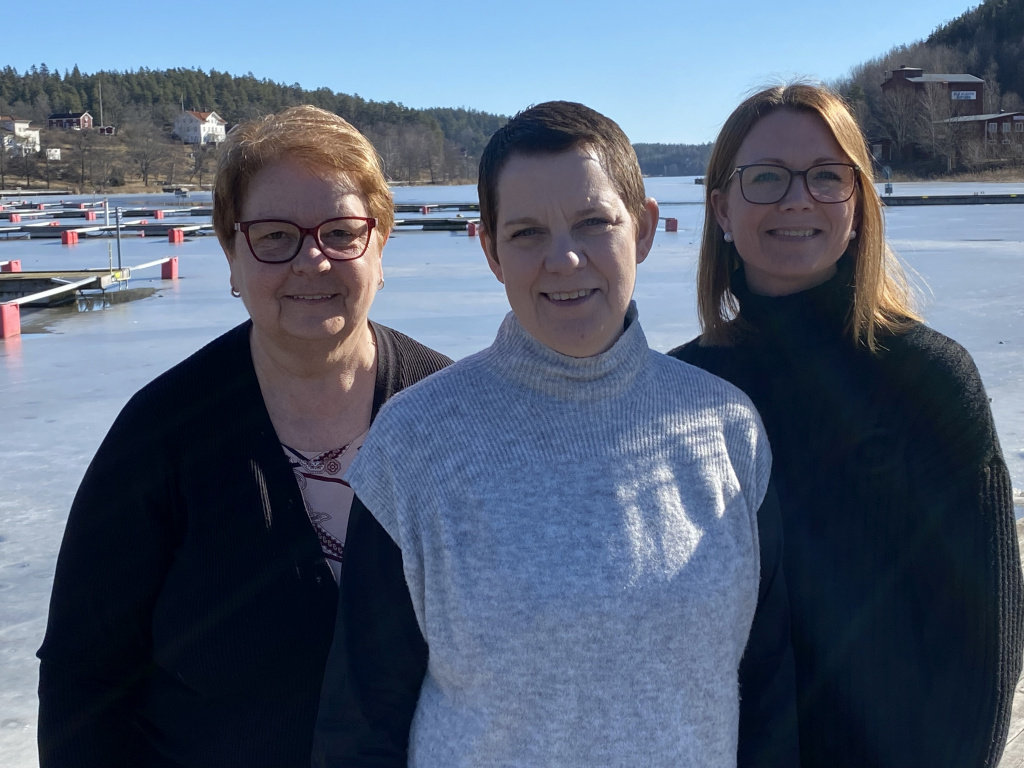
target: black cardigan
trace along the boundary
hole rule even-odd
[[[123,409],[88,468],[71,509],[57,565],[46,634],[40,651],[39,747],[41,768],[147,766],[307,768],[323,672],[335,624],[338,590],[265,407],[250,356],[248,322],[234,328],[142,389]],[[372,415],[390,395],[452,362],[390,328],[372,324],[379,354]],[[361,534],[349,535],[348,548],[359,549]]]
[[[781,505],[797,680],[802,765],[808,768],[948,766],[952,768],[995,766],[1003,750],[1015,684],[1020,674],[1024,593],[1015,537],[1010,479],[999,446],[989,404],[976,367],[966,351],[947,337],[917,323],[903,335],[882,334],[877,355],[849,340],[842,330],[853,299],[847,265],[837,277],[821,286],[792,296],[770,298],[751,295],[740,278],[735,290],[751,332],[734,347],[701,347],[695,340],[668,353],[730,380],[750,396],[762,415],[772,447],[774,473]]]

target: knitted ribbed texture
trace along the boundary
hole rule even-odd
[[[842,265],[838,276],[824,285],[796,295],[774,298],[754,296],[737,284],[743,317],[755,331],[737,347],[704,349],[693,342],[669,353],[731,380],[749,394],[761,412],[772,446],[785,540],[785,560],[797,676],[803,768],[995,767],[1005,741],[1013,689],[1020,673],[1024,595],[1014,532],[1011,490],[986,395],[974,363],[962,346],[919,324],[905,334],[882,336],[878,355],[852,344],[842,330],[852,297],[848,265]]]
[[[414,610],[429,647],[429,662],[410,738],[409,765],[415,768],[518,766],[735,766],[738,711],[737,669],[757,600],[759,562],[756,517],[770,474],[770,455],[758,418],[748,400],[727,383],[650,350],[632,308],[624,334],[608,352],[584,360],[563,356],[532,339],[510,313],[492,346],[409,389],[385,406],[346,479],[400,546]]]

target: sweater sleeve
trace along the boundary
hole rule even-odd
[[[740,702],[740,717],[737,766],[741,768],[764,768],[798,766],[799,760],[794,659],[791,641],[788,593],[783,572],[783,540],[781,516],[774,486],[771,482],[757,515],[761,560],[761,569],[758,602],[745,651],[739,668]]]
[[[112,768],[129,764],[135,726],[133,700],[151,664],[151,622],[153,607],[171,558],[177,533],[171,509],[175,497],[153,423],[155,408],[143,395],[137,395],[119,415],[87,470],[70,511],[57,563],[45,637],[38,654],[40,661],[38,738],[40,766]]]
[[[1024,587],[1017,548],[1010,477],[1001,452],[988,399],[979,374],[966,350],[943,336],[929,346],[919,372],[921,430],[929,437],[918,445],[918,450],[926,451],[929,476],[916,479],[927,492],[929,501],[916,540],[907,543],[907,550],[929,553],[921,562],[931,564],[919,591],[928,596],[923,608],[934,620],[927,640],[935,655],[936,698],[973,702],[970,708],[957,707],[957,754],[950,764],[996,767],[1002,754],[1009,725],[1014,690],[1021,670],[1021,656],[1024,639]]]
[[[357,497],[350,520],[334,642],[327,664],[314,740],[312,765],[316,768],[405,768],[410,728],[427,666],[427,647],[418,626],[404,576],[401,550]]]

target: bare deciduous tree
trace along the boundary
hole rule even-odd
[[[168,140],[152,121],[141,119],[125,125],[123,131],[127,157],[141,178],[144,185],[148,187],[150,175],[158,172],[160,164],[169,156],[170,145]]]
[[[878,121],[883,134],[891,143],[895,151],[897,160],[904,160],[905,151],[912,141],[921,106],[919,97],[911,88],[901,87],[893,87],[886,92],[881,100]]]

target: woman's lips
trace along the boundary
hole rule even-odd
[[[812,237],[818,234],[821,230],[810,228],[777,228],[769,230],[769,234],[774,236],[794,238],[807,238]]]
[[[290,295],[288,298],[299,301],[312,302],[324,301],[333,298],[336,294],[307,294],[303,295]]]
[[[564,292],[549,292],[545,294],[550,301],[559,302],[571,301],[585,298],[593,293],[593,289],[583,289]]]

